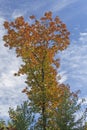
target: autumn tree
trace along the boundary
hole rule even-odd
[[[4,26],[7,31],[7,33],[3,38],[5,42],[5,46],[11,48],[9,49],[15,48],[17,56],[22,58],[24,64],[22,64],[17,74],[18,76],[22,74],[22,75],[26,74],[27,78],[26,79],[27,86],[28,87],[24,88],[23,92],[26,93],[30,101],[30,105],[32,109],[35,112],[40,113],[40,119],[42,119],[38,122],[41,124],[43,130],[46,130],[49,117],[48,116],[51,111],[52,113],[51,109],[55,108],[58,104],[58,98],[60,94],[60,89],[59,84],[56,78],[57,72],[57,70],[59,66],[59,58],[55,57],[58,52],[63,50],[67,48],[70,42],[69,41],[69,32],[68,32],[65,24],[60,20],[58,16],[54,18],[52,18],[52,12],[46,12],[43,17],[42,16],[39,20],[34,16],[30,16],[29,18],[33,22],[25,22],[24,18],[22,16],[17,18],[16,18],[14,22],[10,22],[6,21],[4,22]]]

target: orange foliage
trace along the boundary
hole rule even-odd
[[[22,74],[26,74],[27,76],[26,82],[31,89],[24,89],[23,92],[25,92],[28,96],[31,101],[31,105],[34,106],[40,110],[43,110],[44,107],[45,114],[47,110],[48,112],[49,106],[50,103],[52,107],[56,107],[58,104],[58,100],[59,94],[62,94],[63,92],[62,90],[60,93],[60,86],[56,79],[57,71],[58,66],[59,68],[59,59],[55,58],[57,59],[54,58],[57,53],[67,48],[70,42],[69,39],[69,32],[68,32],[65,24],[60,21],[59,17],[52,18],[52,12],[46,12],[43,17],[38,20],[34,17],[36,16],[30,16],[31,21],[33,19],[32,23],[25,22],[23,17],[18,17],[14,22],[10,22],[6,21],[4,24],[5,29],[7,29],[7,33],[3,38],[5,42],[5,46],[9,47],[10,48],[15,48],[16,50],[17,56],[20,56],[22,59],[24,63],[20,68],[18,74],[18,75]],[[65,87],[62,89],[66,89],[66,87]]]

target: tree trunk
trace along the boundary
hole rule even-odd
[[[46,110],[46,105],[45,104],[46,98],[45,100],[46,96],[44,85],[44,73],[43,64],[42,66],[42,85],[43,83],[42,90],[42,99],[43,97],[42,102],[43,102],[42,105],[42,122],[43,130],[46,130],[46,112],[45,114]]]
[[[43,102],[42,113],[42,117],[43,125],[42,123],[43,127],[43,130],[46,130],[46,121],[45,108],[45,104]]]

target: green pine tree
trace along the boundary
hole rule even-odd
[[[31,111],[28,105],[28,103],[26,100],[21,106],[17,106],[16,110],[15,110],[11,108],[9,110],[9,114],[11,121],[11,122],[13,125],[17,130],[26,130],[30,129],[31,125],[33,122],[34,116],[33,116]]]

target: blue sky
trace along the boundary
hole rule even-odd
[[[17,59],[14,51],[13,50],[9,50],[3,46],[4,42],[3,42],[2,38],[5,33],[5,31],[3,27],[3,22],[6,20],[13,20],[17,17],[23,15],[27,21],[28,17],[33,14],[38,18],[42,16],[46,11],[51,11],[53,12],[53,16],[59,16],[62,21],[67,25],[67,27],[71,34],[70,35],[70,39],[71,43],[69,47],[64,51],[59,54],[59,55],[61,59],[61,67],[59,71],[60,75],[62,75],[62,80],[61,78],[60,82],[64,82],[69,84],[70,85],[72,90],[76,90],[80,89],[81,91],[81,96],[87,98],[87,47],[87,0],[37,0],[0,0],[0,113],[1,117],[5,117],[5,118],[9,117],[7,112],[9,107],[13,107],[15,108],[17,104],[19,104],[26,99],[25,95],[21,93],[21,90],[26,86],[24,83],[25,78],[24,76],[18,77],[14,77],[13,75],[15,71],[16,73],[21,63],[21,59]]]

